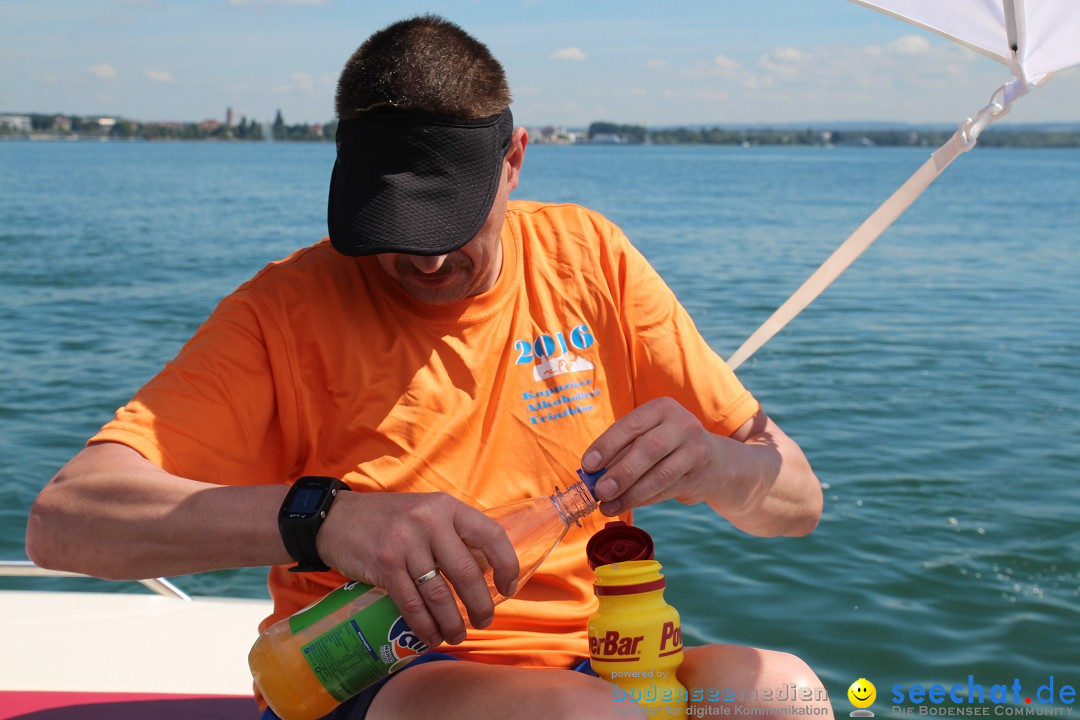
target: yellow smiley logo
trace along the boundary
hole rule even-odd
[[[871,682],[864,678],[860,678],[851,685],[848,690],[848,697],[852,705],[858,708],[866,708],[873,704],[876,698],[876,688]]]

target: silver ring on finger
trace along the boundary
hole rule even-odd
[[[418,577],[414,579],[414,583],[418,587],[435,578],[440,574],[437,564],[434,568]]]

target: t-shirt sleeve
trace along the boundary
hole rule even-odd
[[[289,450],[283,441],[276,388],[287,368],[280,362],[272,363],[267,336],[273,332],[272,324],[242,292],[226,297],[170,363],[136,393],[88,443],[108,441],[126,444],[168,472],[201,481],[232,485],[282,481]]]
[[[622,235],[615,239],[619,288],[624,328],[630,346],[635,404],[640,405],[655,398],[669,396],[694,413],[711,432],[730,436],[761,408],[758,402],[700,334],[693,321],[673,292],[637,249]]]

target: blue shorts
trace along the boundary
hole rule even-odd
[[[382,679],[339,706],[321,720],[363,720],[372,701],[381,688],[396,677],[410,668],[428,662],[450,660],[459,661],[459,658],[445,653],[433,652],[422,655],[397,673]],[[585,659],[570,668],[573,671],[593,676],[598,676],[591,667],[589,660]],[[261,716],[261,720],[281,720],[269,707]]]

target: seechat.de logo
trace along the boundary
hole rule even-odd
[[[874,713],[866,708],[872,705],[876,698],[876,687],[868,680],[864,678],[858,678],[848,689],[848,697],[851,703],[857,709],[848,714],[852,717],[874,717]]]

